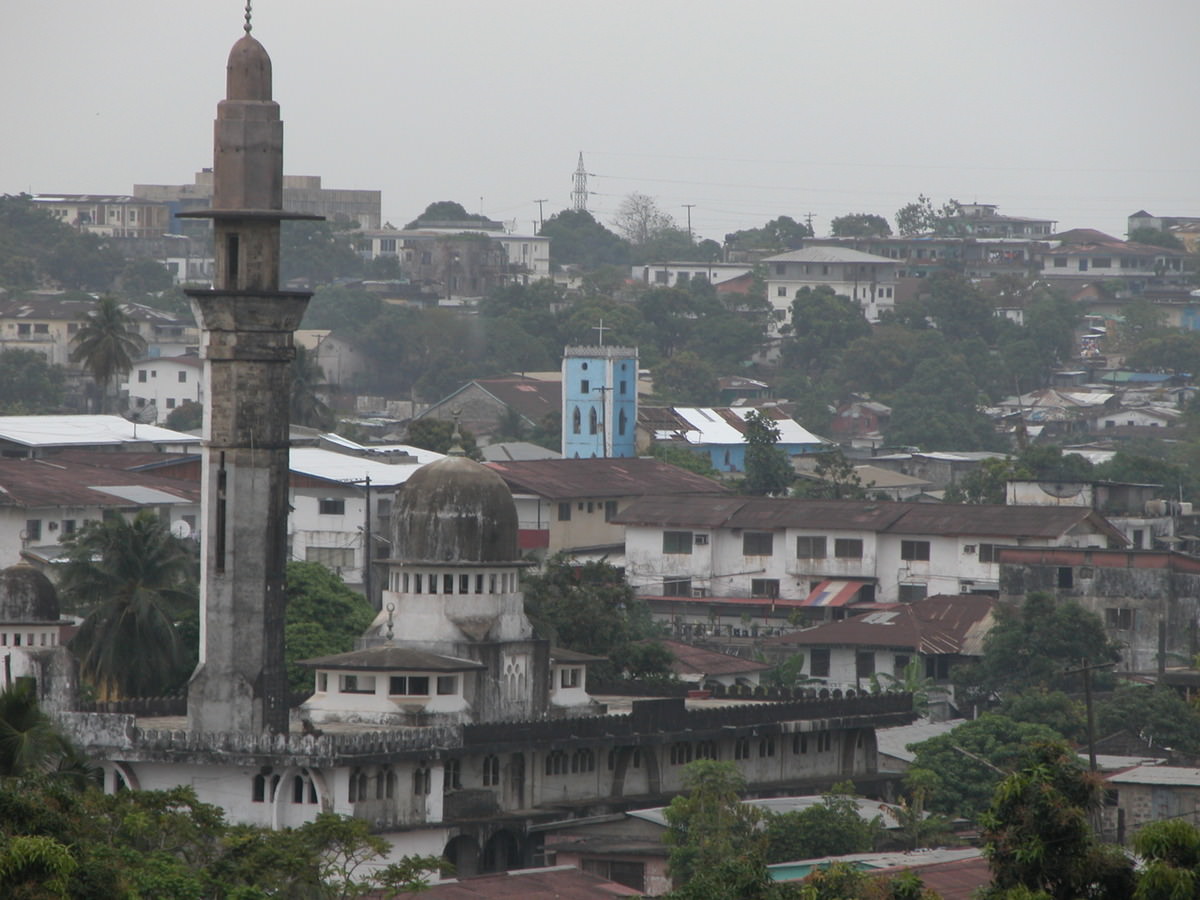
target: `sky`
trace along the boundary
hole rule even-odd
[[[1122,238],[1128,214],[1143,208],[1157,215],[1200,215],[1200,123],[1195,96],[1200,79],[1200,14],[1192,0],[887,0],[420,0],[254,0],[254,32],[273,59],[275,93],[285,124],[285,172],[321,176],[326,188],[380,189],[384,220],[401,227],[436,200],[451,200],[527,231],[538,217],[570,207],[573,173],[581,151],[589,174],[589,210],[606,224],[629,192],[647,193],[683,227],[690,211],[694,234],[715,239],[782,215],[812,218],[818,236],[841,214],[866,211],[887,217],[918,196],[997,204],[1001,213],[1058,220],[1060,228],[1093,227]],[[196,171],[212,164],[212,126],[229,48],[241,34],[243,0],[0,0],[0,79],[6,100],[0,139],[0,193],[131,193],[134,183],[190,183]]]

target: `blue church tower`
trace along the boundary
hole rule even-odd
[[[566,458],[636,457],[637,386],[638,352],[636,348],[610,346],[566,347],[562,367],[562,455]]]

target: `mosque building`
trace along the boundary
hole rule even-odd
[[[308,295],[278,290],[279,223],[291,215],[281,210],[282,126],[271,93],[271,61],[248,27],[229,58],[227,98],[218,106],[213,207],[218,273],[213,290],[189,292],[205,333],[206,411],[202,490],[204,511],[201,660],[189,686],[186,717],[61,710],[56,714],[69,735],[104,766],[106,790],[193,787],[200,800],[222,807],[231,821],[278,828],[303,824],[324,811],[362,818],[390,843],[394,854],[444,854],[462,874],[527,865],[538,855],[536,823],[663,803],[681,788],[685,763],[701,757],[733,761],[757,795],[809,792],[850,777],[862,784],[877,776],[876,728],[912,721],[909,696],[808,696],[778,702],[611,698],[604,703],[588,694],[586,668],[595,658],[556,647],[536,635],[524,611],[516,510],[511,493],[497,473],[455,453],[420,469],[397,490],[382,610],[354,651],[308,660],[314,691],[298,708],[289,710],[282,662],[288,442],[287,398],[292,339]],[[0,617],[50,624],[58,610],[39,583],[33,601],[0,601]],[[0,622],[0,633],[35,633],[33,623]],[[55,672],[30,669],[32,677],[49,681]]]

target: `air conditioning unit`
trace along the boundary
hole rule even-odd
[[[709,534],[698,533],[694,535],[694,545],[707,545],[709,542]]]
[[[964,553],[969,554],[976,554],[976,545],[964,545]]]
[[[708,590],[705,588],[692,588],[692,598],[703,598],[708,596]]]

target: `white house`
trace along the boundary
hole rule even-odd
[[[130,409],[144,414],[144,420],[156,423],[165,421],[172,411],[187,402],[204,403],[203,359],[195,355],[176,356],[163,356],[138,360],[130,371],[127,381],[121,385],[121,389],[128,393]]]
[[[1091,509],[759,498],[674,496],[641,499],[612,519],[626,528],[625,560],[628,577],[640,593],[656,596],[702,592],[714,597],[786,598],[814,608],[845,606],[853,602],[909,602],[931,594],[997,592],[999,585],[998,549],[1003,546],[1125,547],[1125,537],[1102,516]]]
[[[772,332],[777,334],[779,326],[789,321],[792,302],[801,288],[831,287],[837,294],[848,297],[860,307],[869,322],[878,322],[881,313],[894,307],[898,264],[895,260],[841,247],[811,247],[768,257],[763,261],[767,268],[766,277],[768,298],[774,310],[771,325]]]
[[[739,263],[691,262],[660,262],[632,267],[631,273],[633,278],[647,285],[658,287],[674,287],[681,286],[692,280],[701,280],[716,285],[741,277],[750,273],[753,267],[749,264]]]

